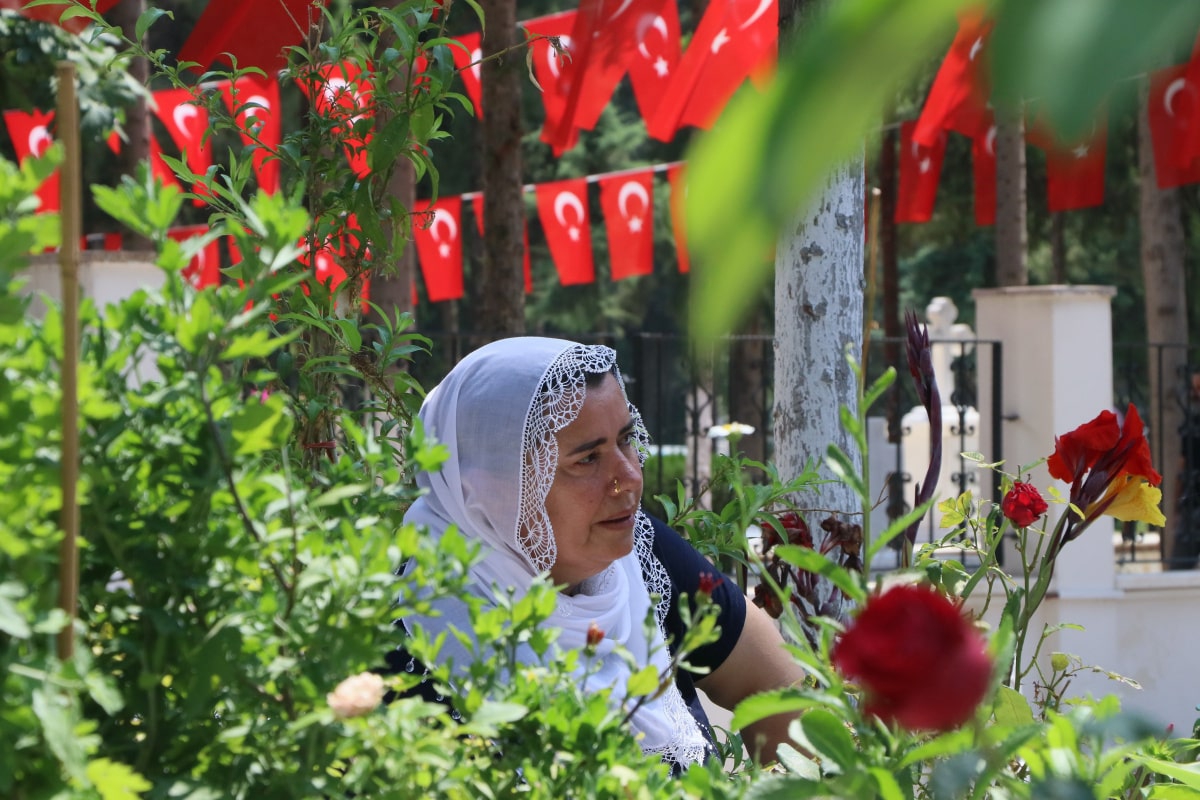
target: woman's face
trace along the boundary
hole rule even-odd
[[[601,572],[617,559],[632,552],[635,519],[642,492],[642,474],[633,436],[633,422],[626,402],[615,377],[609,373],[600,384],[587,390],[585,401],[577,419],[556,434],[559,452],[558,467],[545,504],[557,544],[557,558],[549,573],[555,583],[575,587],[582,581]]]

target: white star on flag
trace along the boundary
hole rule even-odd
[[[661,56],[659,56],[654,63],[654,71],[661,77],[665,77],[669,72],[669,63]]]
[[[643,223],[641,217],[633,217],[628,220],[628,229],[633,233],[641,232]]]
[[[580,235],[580,229],[575,226],[571,226],[568,230],[569,238],[573,241],[579,241]]]
[[[731,39],[724,28],[722,28],[713,39],[710,49],[713,54],[717,54],[722,47],[731,40]]]
[[[445,243],[441,243],[438,248],[440,256],[443,258],[448,258],[451,252],[451,248],[449,244]]]
[[[1085,144],[1081,144],[1072,151],[1075,158],[1078,159],[1083,159],[1089,154],[1089,147]]]

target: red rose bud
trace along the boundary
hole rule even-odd
[[[1036,488],[1031,484],[1017,481],[1003,499],[1001,507],[1004,515],[1015,527],[1025,528],[1031,525],[1048,510],[1048,506]]]
[[[713,591],[724,582],[724,578],[715,576],[711,573],[703,572],[699,574],[698,589],[698,593],[707,597],[710,597]]]
[[[598,626],[594,621],[588,627],[586,639],[586,644],[589,649],[593,649],[599,645],[604,638],[605,634],[604,630]]]
[[[902,585],[870,598],[863,609],[834,646],[831,656],[834,665],[845,677],[857,681],[864,691],[865,711],[888,723],[894,722],[909,730],[947,731],[956,728],[971,718],[988,689],[992,668],[984,639],[951,601],[929,586]]]

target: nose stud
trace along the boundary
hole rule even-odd
[[[614,478],[612,484],[612,492],[614,496],[619,495],[621,490],[620,485],[618,479]]]

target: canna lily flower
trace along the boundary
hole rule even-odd
[[[1123,426],[1112,411],[1104,411],[1095,418],[1063,436],[1056,437],[1055,450],[1046,463],[1051,476],[1070,483],[1070,501],[1084,515],[1070,514],[1057,547],[1077,537],[1098,517],[1106,514],[1125,521],[1143,521],[1153,525],[1164,525],[1165,518],[1159,509],[1161,476],[1153,467],[1148,443],[1144,435],[1142,422],[1135,407],[1130,403]]]

